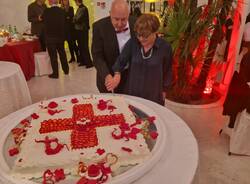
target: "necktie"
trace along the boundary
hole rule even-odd
[[[127,31],[128,29],[128,27],[125,28],[121,30],[116,31],[116,34],[123,33]]]

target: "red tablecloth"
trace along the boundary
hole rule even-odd
[[[26,80],[28,80],[32,77],[34,76],[35,72],[34,53],[40,51],[40,44],[38,40],[35,40],[31,41],[26,41],[14,42],[10,42],[5,45],[2,47],[0,47],[0,61],[10,61],[19,64],[25,76]]]

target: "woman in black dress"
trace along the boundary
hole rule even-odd
[[[76,60],[78,57],[78,48],[76,44],[75,33],[74,25],[72,21],[73,21],[74,14],[74,10],[72,6],[70,6],[69,1],[70,0],[62,0],[62,8],[65,12],[66,23],[65,28],[66,40],[68,44],[70,52],[71,58],[69,62],[70,63],[76,61]]]
[[[171,87],[172,77],[172,49],[170,44],[163,39],[157,36],[157,32],[159,28],[160,24],[159,20],[155,15],[149,14],[142,14],[137,20],[134,27],[134,30],[136,34],[136,38],[133,37],[127,42],[118,58],[113,66],[114,76],[111,82],[107,81],[105,84],[108,90],[111,91],[119,85],[120,79],[120,73],[122,73],[129,63],[129,73],[128,90],[128,94],[131,95],[141,97],[155,102],[159,104],[164,105],[165,97],[165,93],[168,88]]]

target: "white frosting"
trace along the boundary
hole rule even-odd
[[[98,139],[98,145],[94,147],[82,149],[72,150],[70,146],[71,144],[71,137],[70,137],[72,130],[42,134],[39,133],[40,126],[42,121],[50,119],[67,118],[71,118],[73,113],[72,112],[73,105],[70,100],[66,101],[56,101],[59,105],[56,110],[65,110],[52,116],[47,113],[47,109],[38,108],[35,113],[39,114],[39,118],[31,122],[32,127],[29,128],[26,136],[20,147],[20,152],[15,161],[15,164],[13,168],[13,175],[25,178],[28,178],[36,176],[41,176],[46,169],[51,168],[63,168],[64,170],[69,172],[78,167],[78,162],[81,161],[85,163],[96,163],[104,158],[107,153],[113,153],[118,157],[118,161],[112,169],[118,168],[121,166],[133,165],[141,163],[150,156],[150,152],[142,134],[137,134],[137,140],[129,139],[129,141],[122,139],[114,139],[111,134],[115,128],[119,128],[119,125],[100,127],[96,128],[96,131]],[[97,97],[90,99],[77,98],[79,102],[76,104],[92,104],[94,110],[94,114],[96,115],[123,114],[125,119],[126,123],[131,124],[135,123],[135,118],[132,112],[129,110],[128,105],[122,97],[116,96],[118,97],[108,97],[103,100],[113,100],[110,104],[116,107],[110,114],[110,110],[106,110],[102,111],[97,108],[97,105],[99,100]],[[50,138],[58,138],[60,144],[68,144],[69,152],[65,146],[58,154],[52,155],[46,155],[45,150],[45,143],[36,143],[35,140],[44,140],[47,135]],[[96,153],[98,148],[106,150],[104,154],[100,155]],[[133,152],[122,151],[122,147],[130,148]],[[46,107],[49,102],[43,102]],[[18,162],[21,158],[22,162]]]

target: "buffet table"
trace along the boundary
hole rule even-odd
[[[1,61],[0,64],[0,98],[1,96],[0,105],[0,118],[1,118],[7,115],[32,103],[30,93],[25,79],[21,69],[19,65],[11,62],[5,62]]]
[[[165,107],[159,105],[147,100],[141,98],[129,96],[125,96],[126,101],[130,102],[134,102],[142,105],[150,109],[158,115],[163,123],[163,127],[165,128],[166,136],[166,140],[165,145],[161,144],[162,149],[163,147],[164,152],[157,162],[140,178],[133,182],[133,184],[150,184],[154,183],[156,184],[160,183],[179,184],[188,184],[192,183],[198,164],[198,149],[196,140],[193,135],[191,131],[183,120],[181,119],[174,113]],[[0,120],[0,136],[9,125],[6,122],[10,123],[14,121],[19,121],[33,113],[38,104],[33,104],[6,117]],[[3,153],[0,156],[0,170],[6,170]],[[0,171],[0,181],[7,183],[3,176],[3,175]],[[60,97],[63,99],[67,98],[68,100],[76,96],[68,96],[66,97]],[[131,179],[131,176],[128,176],[127,179]],[[1,135],[0,137],[0,144],[1,142]]]
[[[23,72],[26,79],[26,80],[30,80],[30,78],[34,76],[35,72],[34,53],[40,51],[40,45],[38,40],[35,40],[31,41],[23,41],[13,42],[9,42],[2,47],[0,47],[0,60],[7,61],[15,62],[15,63],[19,64]]]

